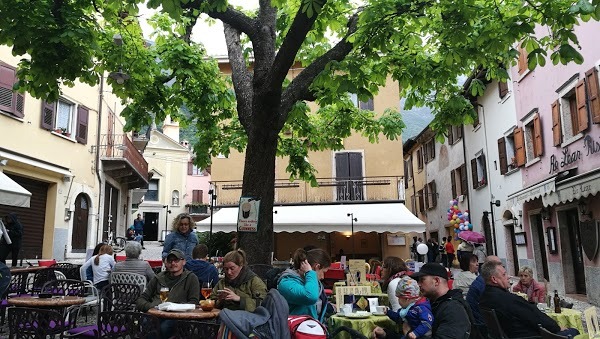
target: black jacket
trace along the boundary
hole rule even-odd
[[[480,308],[494,309],[496,313],[501,326],[508,337],[512,338],[516,337],[539,336],[539,329],[538,324],[540,324],[546,329],[554,333],[560,332],[560,328],[556,322],[548,316],[539,310],[535,304],[530,303],[523,298],[506,290],[496,286],[486,285],[484,292],[480,300]]]
[[[448,291],[445,295],[440,297],[431,303],[434,320],[432,328],[432,339],[465,339],[470,337],[471,333],[471,323],[472,315],[470,315],[470,309],[462,297],[462,291],[458,289]]]

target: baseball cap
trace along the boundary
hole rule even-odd
[[[395,291],[396,296],[410,299],[414,299],[420,297],[420,289],[418,285],[417,281],[408,276],[403,276],[399,281]]]
[[[179,259],[185,259],[185,255],[181,250],[177,249],[173,249],[168,253],[167,258],[172,255],[173,255]]]
[[[436,276],[448,280],[448,275],[446,270],[443,266],[438,263],[428,263],[423,265],[419,271],[411,275],[410,277],[418,281],[421,277],[428,276]]]

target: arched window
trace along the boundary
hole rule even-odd
[[[172,206],[179,206],[179,192],[178,190],[174,190],[172,194]]]

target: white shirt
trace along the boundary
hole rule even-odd
[[[388,285],[387,290],[388,298],[390,302],[390,308],[395,312],[397,312],[400,307],[401,307],[395,293],[396,291],[397,286],[401,278],[393,278]]]
[[[92,266],[93,276],[93,282],[95,285],[100,282],[108,280],[111,272],[114,267],[115,263],[114,259],[111,255],[107,254],[101,254],[99,260],[99,264],[95,266],[94,260],[97,256],[92,256],[87,262],[83,264],[82,270],[86,270],[88,266]]]

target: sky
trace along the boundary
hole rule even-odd
[[[213,24],[211,25],[199,20],[192,32],[192,39],[193,41],[202,43],[206,48],[208,55],[215,56],[226,56],[227,52],[223,30],[223,24],[218,20]],[[146,22],[157,10],[148,9],[144,4],[140,8],[139,18],[142,29],[146,38],[151,39],[150,36],[152,29]],[[247,9],[258,8],[258,0],[229,0],[229,3],[235,6],[242,6]]]

